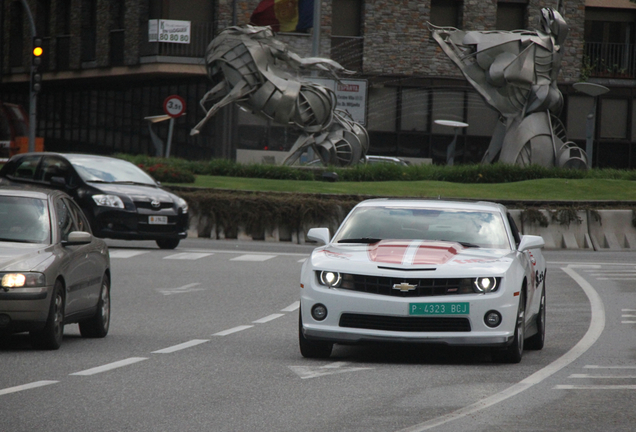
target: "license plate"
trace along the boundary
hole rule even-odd
[[[454,303],[409,303],[409,315],[469,315],[469,302],[456,302]]]
[[[149,224],[166,225],[168,222],[168,217],[166,216],[149,216]]]

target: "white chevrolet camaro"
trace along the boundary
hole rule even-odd
[[[300,284],[301,304],[299,322],[299,342],[302,355],[311,358],[330,357],[334,343],[349,344],[377,342],[437,343],[460,346],[491,347],[493,361],[517,363],[521,360],[524,349],[542,349],[545,337],[545,287],[546,265],[541,249],[544,245],[543,237],[520,234],[512,217],[503,205],[487,202],[471,202],[427,200],[372,199],[358,204],[348,215],[332,238],[327,227],[310,229],[307,238],[325,244],[315,249],[302,268]]]

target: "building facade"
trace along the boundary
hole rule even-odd
[[[541,7],[557,8],[569,26],[558,84],[566,102],[560,115],[569,139],[585,149],[586,121],[593,108],[595,121],[593,167],[636,168],[636,68],[635,37],[636,5],[628,0],[321,0],[319,56],[332,58],[356,73],[352,78],[366,81],[365,124],[370,134],[371,154],[432,159],[434,163],[445,163],[446,150],[455,132],[434,122],[441,119],[461,121],[469,124],[458,137],[456,163],[478,163],[487,148],[498,114],[489,108],[432,39],[426,23],[472,30],[539,29]],[[115,153],[159,154],[154,135],[165,142],[168,130],[168,121],[152,123],[146,118],[164,114],[163,103],[169,95],[180,95],[186,102],[186,114],[175,120],[171,155],[187,158],[234,158],[236,149],[289,150],[298,133],[233,107],[224,109],[196,136],[190,136],[190,129],[205,115],[198,102],[210,87],[203,58],[207,44],[226,26],[247,24],[260,0],[227,0],[178,2],[174,0],[28,0],[37,34],[44,39],[43,82],[37,100],[36,135],[44,138],[46,150]],[[32,30],[21,0],[3,0],[0,10],[0,101],[23,105],[28,110]],[[151,30],[162,20],[168,22],[188,21],[189,37],[188,44],[153,39]],[[312,55],[313,34],[309,33],[278,33],[279,37],[301,56]],[[596,100],[574,89],[580,80],[603,84],[610,90]]]

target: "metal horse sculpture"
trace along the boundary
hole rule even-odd
[[[523,30],[507,31],[463,31],[450,27],[437,27],[429,23],[433,37],[451,60],[459,67],[466,78],[487,102],[500,113],[500,118],[482,162],[489,163],[497,161],[525,166],[535,164],[547,167],[558,166],[577,168],[587,168],[587,157],[584,151],[567,141],[564,127],[557,117],[563,105],[563,97],[557,86],[557,79],[563,54],[563,44],[569,30],[567,24],[558,12],[545,7],[542,11],[542,30],[532,31]]]
[[[368,135],[364,127],[352,121],[346,112],[336,109],[336,98],[332,90],[299,77],[300,70],[314,70],[330,72],[335,78],[336,73],[351,73],[332,60],[320,58],[302,58],[288,49],[286,45],[275,38],[271,28],[247,25],[230,27],[221,32],[208,46],[205,58],[208,76],[214,84],[213,88],[205,94],[200,103],[207,115],[190,131],[192,135],[199,133],[200,128],[222,107],[234,103],[253,113],[282,125],[289,126],[302,131],[283,163],[290,165],[295,163],[303,153],[312,148],[323,164],[345,166],[357,163],[364,158],[368,149]],[[208,110],[205,104],[214,103]]]

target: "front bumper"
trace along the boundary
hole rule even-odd
[[[95,227],[91,227],[96,237],[126,240],[139,240],[182,239],[187,237],[187,231],[189,223],[189,218],[188,214],[179,214],[160,212],[155,213],[119,211],[111,211],[100,212],[95,218]],[[167,224],[158,225],[149,223],[149,216],[166,216],[168,220]]]
[[[304,336],[308,339],[347,344],[379,342],[433,343],[460,346],[479,346],[502,347],[510,344],[514,338],[519,297],[504,289],[500,292],[487,294],[475,294],[420,297],[395,297],[363,293],[338,289],[331,289],[313,284],[305,284],[305,288],[301,288],[301,310]],[[414,303],[455,303],[468,302],[470,306],[470,313],[465,315],[446,315],[420,316],[409,315],[409,304]],[[503,321],[495,328],[488,327],[484,320],[486,313],[493,310],[500,312]],[[321,321],[314,319],[310,310],[317,304],[323,304],[327,309],[327,317]],[[389,322],[398,320],[408,328],[404,331],[396,331],[390,324],[383,328],[381,323],[385,321]],[[434,325],[408,325],[415,320],[422,322],[429,320],[438,320]],[[354,324],[343,318],[352,316],[365,318]],[[462,330],[457,331],[457,321],[462,321]],[[370,318],[371,326],[364,323],[366,318]]]
[[[53,286],[40,288],[40,292],[23,293],[0,290],[0,333],[10,333],[42,329],[46,323],[49,313]]]

